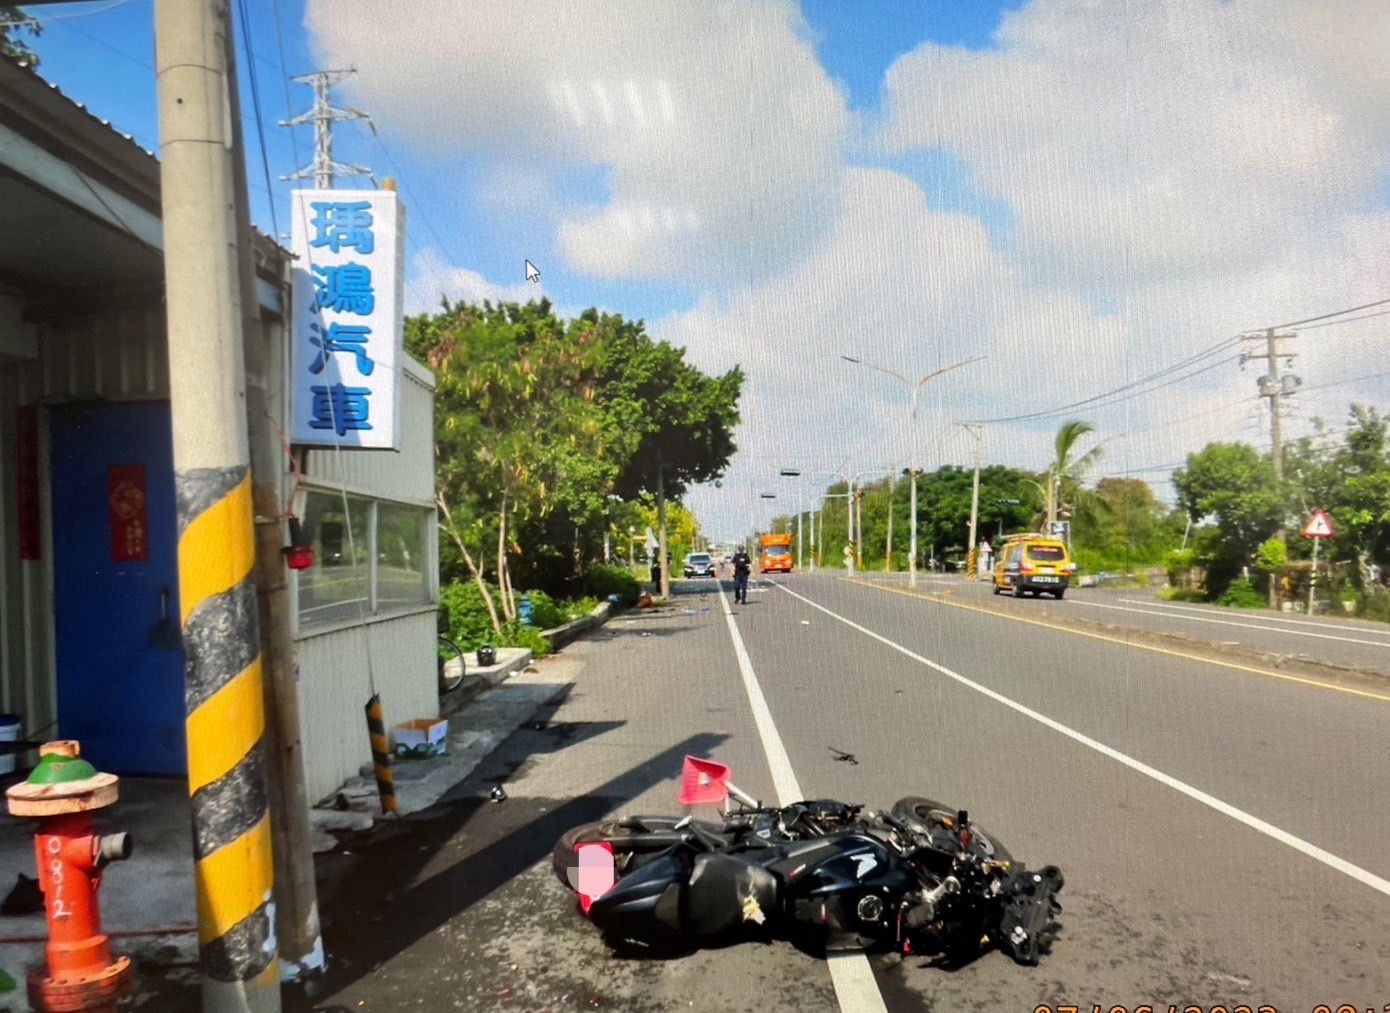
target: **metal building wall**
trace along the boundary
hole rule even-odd
[[[47,405],[86,400],[149,400],[169,397],[163,311],[157,304],[130,300],[103,313],[56,323],[35,325],[38,358],[0,366],[0,475],[4,476],[0,513],[3,529],[0,557],[0,707],[22,716],[27,735],[50,734],[57,719],[53,636],[52,565],[53,560]],[[43,542],[39,561],[19,559],[16,501],[17,407],[37,406],[40,507]]]

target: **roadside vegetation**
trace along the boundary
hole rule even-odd
[[[710,377],[686,361],[684,350],[651,339],[642,323],[590,309],[571,321],[559,318],[548,302],[470,305],[445,301],[438,312],[406,318],[406,349],[433,371],[435,379],[436,504],[440,529],[441,623],[466,650],[479,643],[525,645],[541,654],[538,631],[555,619],[615,594],[628,603],[636,600],[636,581],[626,569],[596,566],[594,560],[627,558],[631,535],[677,523],[669,552],[693,542],[698,530],[677,502],[690,484],[719,478],[732,455],[743,376],[738,368]],[[522,624],[522,597],[531,601],[531,623]]]
[[[1102,446],[1088,422],[1066,421],[1056,433],[1053,458],[1040,472],[994,465],[981,468],[977,536],[997,543],[1001,535],[1024,530],[1046,530],[1049,519],[1070,520],[1074,559],[1081,575],[1106,575],[1107,582],[1147,584],[1151,574],[1166,572],[1168,586],[1159,593],[1164,600],[1214,602],[1233,607],[1306,607],[1312,572],[1312,541],[1299,533],[1316,508],[1326,511],[1337,534],[1320,547],[1316,592],[1319,607],[1390,622],[1390,444],[1385,417],[1369,406],[1352,405],[1341,430],[1315,421],[1315,434],[1284,446],[1282,482],[1277,481],[1270,453],[1242,443],[1214,442],[1193,453],[1173,477],[1177,506],[1165,507],[1145,480],[1127,477],[1087,478],[1101,458]],[[919,565],[965,566],[973,469],[950,465],[918,476]],[[864,483],[861,494],[862,566],[866,569],[907,568],[909,489],[905,474]],[[829,485],[817,537],[822,565],[841,566],[841,548],[849,538],[845,506],[846,482]],[[774,530],[794,530],[795,515],[774,520]]]

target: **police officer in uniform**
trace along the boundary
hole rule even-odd
[[[747,590],[748,582],[751,571],[752,560],[744,547],[740,546],[733,557],[735,601],[743,604],[747,604]]]

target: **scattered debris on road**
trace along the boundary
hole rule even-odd
[[[836,753],[835,760],[837,761],[846,762],[852,765],[858,765],[859,762],[853,753],[846,752],[839,750],[834,747],[828,747],[832,753]]]

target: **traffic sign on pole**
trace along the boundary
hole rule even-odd
[[[1335,532],[1327,515],[1322,509],[1315,511],[1302,531],[1303,536],[1314,539],[1322,539],[1334,536]]]

